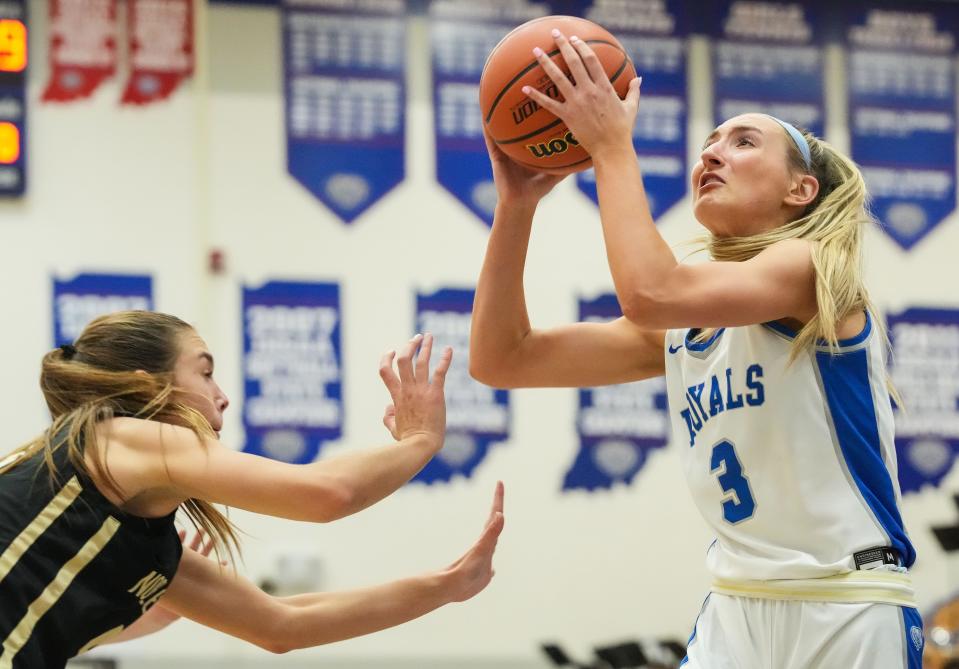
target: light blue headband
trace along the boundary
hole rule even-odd
[[[803,158],[807,170],[812,171],[812,166],[811,152],[808,142],[799,130],[789,123],[770,115],[766,115],[770,118],[778,123],[790,136],[799,150]]]

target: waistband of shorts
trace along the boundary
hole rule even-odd
[[[884,603],[915,608],[917,604],[911,577],[905,572],[874,570],[859,570],[820,578],[806,579],[749,580],[715,579],[711,587],[712,592],[725,595],[763,599],[813,601],[847,603]]]

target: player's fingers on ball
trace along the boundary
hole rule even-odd
[[[557,101],[530,86],[524,86],[521,91],[535,102],[555,115],[559,116],[563,109],[563,105]]]
[[[609,78],[604,69],[602,64],[593,49],[584,41],[573,35],[570,39],[571,45],[577,53],[585,69],[593,81],[601,85],[609,84]]]
[[[635,117],[638,112],[640,97],[638,87],[631,84],[623,101],[623,105],[629,114]]]
[[[564,36],[558,29],[553,29],[552,35],[562,55],[564,60],[569,68],[574,82],[578,84],[583,83],[593,78],[592,74],[588,71],[578,51],[572,46],[571,41]]]
[[[632,105],[638,105],[641,93],[642,77],[637,77],[630,81],[630,82],[625,101]]]
[[[569,98],[575,88],[569,78],[552,59],[545,51],[538,47],[534,47],[533,54],[539,63],[551,80],[557,87],[560,92],[565,98]]]

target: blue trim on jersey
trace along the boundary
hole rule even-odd
[[[685,345],[688,350],[700,352],[709,348],[723,333],[726,328],[720,328],[706,341],[700,342],[692,341],[692,336],[695,336],[694,333],[698,333],[698,329],[691,329],[687,331],[684,341]]]
[[[868,349],[860,349],[838,355],[820,351],[815,355],[829,411],[831,415],[837,440],[847,467],[863,498],[889,538],[890,544],[900,552],[907,568],[915,562],[916,553],[905,531],[897,501],[893,481],[883,460],[877,420],[870,383]]]
[[[907,658],[907,669],[922,669],[922,660],[924,640],[922,619],[917,609],[909,607],[900,607],[902,611],[904,640]],[[919,630],[915,633],[913,629]]]
[[[704,600],[699,613],[694,624],[692,632],[687,642],[687,653],[678,666],[681,667],[688,663],[689,659],[688,654],[688,650],[696,638],[698,623],[704,611],[710,597],[712,593],[709,593]]]
[[[843,347],[854,346],[861,343],[866,340],[871,333],[872,327],[872,320],[868,311],[865,312],[866,321],[862,331],[853,337],[845,339],[838,340],[838,346]],[[764,326],[790,338],[795,338],[798,333],[791,328],[775,321],[763,323]],[[817,345],[828,345],[827,342],[820,340]]]

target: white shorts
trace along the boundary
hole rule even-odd
[[[776,600],[728,596],[714,593],[706,599],[689,641],[686,657],[681,665],[682,669],[920,669],[923,643],[922,622],[917,609],[881,603],[844,603]]]

